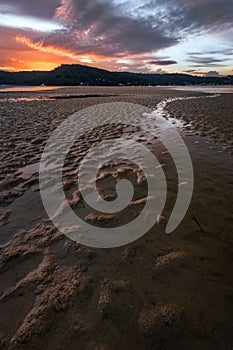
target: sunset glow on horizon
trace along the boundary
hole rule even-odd
[[[146,73],[171,73],[176,72],[197,75],[204,75],[210,72],[215,76],[233,74],[233,21],[232,17],[233,5],[232,0],[226,0],[222,3],[215,0],[196,1],[186,0],[166,0],[162,2],[158,0],[141,0],[133,4],[128,0],[123,1],[119,0],[52,0],[48,2],[44,0],[36,4],[27,0],[2,0],[0,6],[0,42],[1,48],[0,69],[7,71],[36,70],[51,70],[62,64],[82,64],[114,71],[128,71]]]

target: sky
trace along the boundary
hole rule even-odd
[[[42,0],[38,1],[28,0],[0,0],[0,70],[14,71],[27,70],[51,70],[62,64],[82,64],[115,71],[125,71],[162,74],[175,72],[196,75],[205,75],[212,76],[233,74],[233,0]]]

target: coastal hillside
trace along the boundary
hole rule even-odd
[[[62,65],[51,71],[32,71],[12,72],[0,71],[0,85],[41,85],[43,84],[51,86],[75,86],[79,85],[90,86],[115,86],[119,85],[132,86],[150,86],[190,85],[233,85],[233,75],[222,77],[203,77],[184,74],[147,74],[124,72],[112,72],[97,68],[77,64],[75,65]]]

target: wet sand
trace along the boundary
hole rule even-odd
[[[168,110],[174,117],[184,121],[186,125],[185,129],[187,132],[196,130],[196,134],[207,137],[211,140],[214,140],[218,144],[222,146],[222,149],[231,153],[233,152],[233,94],[221,94],[214,98],[209,98],[189,100],[184,103],[181,101],[176,101],[167,106]]]
[[[62,100],[6,102],[0,104],[1,126],[1,199],[0,218],[1,222],[0,299],[0,343],[2,349],[36,350],[45,347],[50,350],[77,349],[156,349],[231,349],[233,341],[232,328],[233,297],[233,240],[232,231],[233,161],[230,148],[226,148],[232,140],[232,95],[173,102],[166,106],[172,117],[181,118],[186,123],[193,122],[190,128],[185,126],[181,132],[191,154],[195,175],[195,187],[192,203],[182,224],[170,236],[164,233],[166,224],[175,202],[178,188],[176,171],[171,158],[157,140],[151,143],[143,141],[155,154],[164,166],[168,185],[168,197],[164,212],[158,223],[141,239],[125,247],[109,250],[89,248],[77,244],[60,234],[48,219],[40,199],[38,183],[38,165],[44,145],[52,131],[69,115],[86,107],[105,102],[129,102],[141,104],[155,109],[158,102],[167,98],[197,96],[197,93],[154,88],[81,88],[80,92],[75,89],[68,89],[59,93],[67,95],[88,94],[102,95],[95,97],[66,99]],[[72,149],[67,158],[64,173],[64,184],[70,205],[85,220],[93,224],[108,227],[118,223],[118,216],[93,215],[86,209],[74,185],[76,180],[74,170],[79,162],[79,151],[86,153],[92,143],[81,139]],[[132,164],[117,164],[118,176],[123,177],[127,175],[135,185],[135,196],[128,212],[124,213],[124,219],[129,220],[142,208],[146,199],[146,183]],[[124,133],[130,135],[133,131],[119,127],[112,130],[104,129],[89,135],[97,140],[97,134],[104,138]],[[99,186],[114,188],[113,173],[115,169],[108,168],[100,175]],[[16,99],[29,96],[12,92],[8,97]],[[41,97],[51,97],[56,92],[39,93]],[[32,93],[31,98],[39,95]],[[204,123],[204,133],[201,129]],[[109,196],[114,195],[110,190]]]

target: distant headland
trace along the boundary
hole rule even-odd
[[[38,85],[57,86],[120,86],[168,86],[179,85],[183,86],[188,85],[233,85],[233,75],[222,77],[215,77],[207,76],[203,77],[177,73],[171,74],[164,74],[120,72],[112,72],[110,71],[88,66],[76,64],[70,65],[64,64],[51,71],[26,71],[16,72],[0,71],[0,85],[25,85],[34,86]]]

